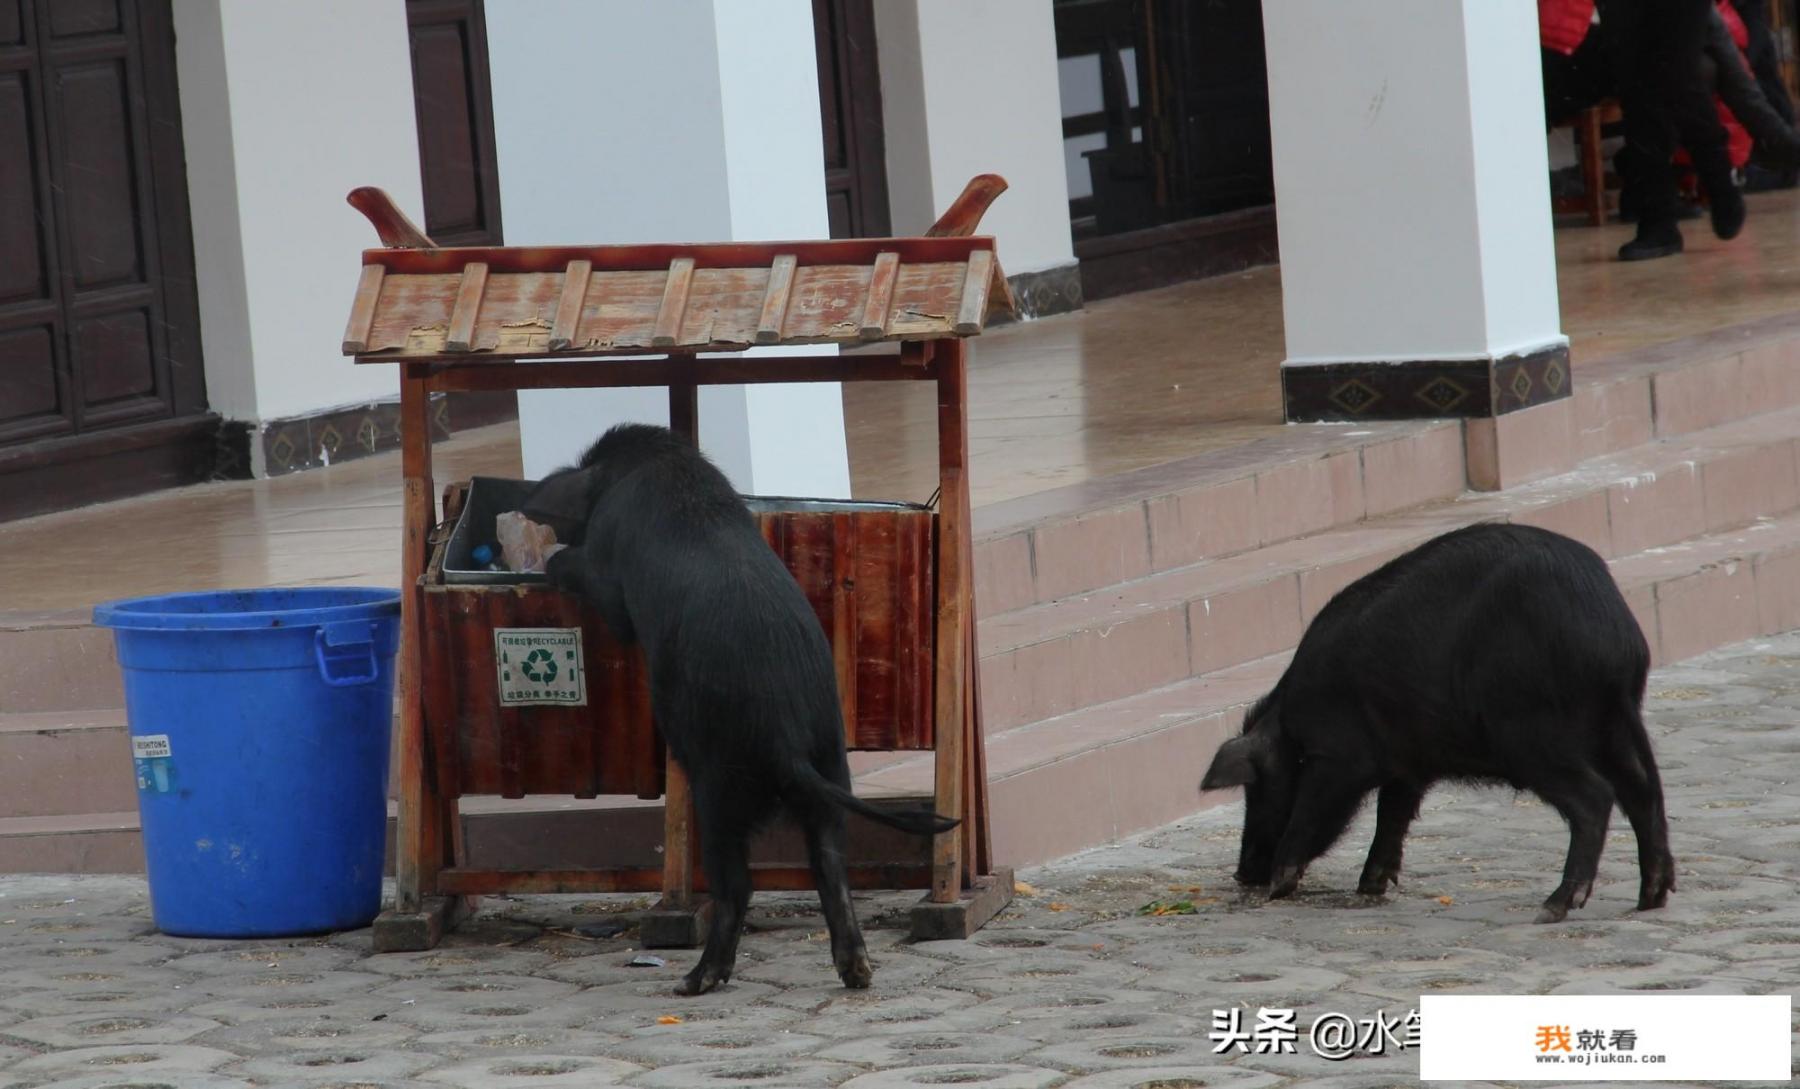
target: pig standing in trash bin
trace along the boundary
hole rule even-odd
[[[1498,784],[1532,792],[1556,809],[1569,824],[1570,844],[1562,880],[1544,903],[1536,921],[1557,922],[1589,899],[1615,801],[1631,822],[1639,849],[1640,911],[1662,907],[1676,885],[1659,774],[1641,714],[1650,654],[1642,633],[1599,554],[1568,537],[1526,526],[1483,524],[1445,533],[1339,591],[1313,620],[1276,687],[1247,713],[1242,734],[1222,745],[1200,785],[1203,791],[1244,785],[1247,806],[1236,880],[1280,898],[1293,894],[1307,866],[1339,838],[1370,791],[1378,791],[1376,834],[1359,884],[1361,894],[1380,895],[1399,878],[1404,837],[1429,786],[1442,779]]]

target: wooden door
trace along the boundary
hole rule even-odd
[[[885,142],[872,0],[813,0],[814,22],[830,230],[832,238],[885,236],[891,234],[885,162]]]
[[[1161,22],[1152,47],[1157,53],[1151,78],[1168,93],[1165,124],[1172,130],[1171,189],[1186,215],[1208,215],[1273,203],[1273,188],[1266,62],[1260,1],[1200,5],[1153,0],[1152,9]]]
[[[0,0],[0,517],[10,517],[202,477],[211,471],[214,419],[207,417],[168,0]]]
[[[425,230],[438,244],[446,246],[503,245],[501,214],[483,0],[408,0],[407,9],[424,200]]]
[[[441,246],[500,246],[504,241],[483,0],[406,0],[426,233]],[[458,430],[517,418],[517,396],[512,391],[448,393],[450,427]]]

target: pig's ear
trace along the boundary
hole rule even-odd
[[[1267,737],[1253,733],[1232,738],[1221,745],[1200,785],[1201,790],[1216,790],[1249,784],[1257,778],[1262,754],[1267,747]]]
[[[519,509],[530,519],[557,529],[559,540],[567,540],[563,532],[566,527],[584,525],[592,510],[595,498],[593,494],[594,474],[584,469],[567,469],[553,474],[537,485]]]

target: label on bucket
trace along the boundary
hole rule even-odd
[[[494,632],[498,687],[501,706],[542,705],[586,706],[587,700],[580,628],[497,628]]]
[[[173,773],[171,758],[172,748],[167,734],[135,736],[131,738],[134,761],[134,768],[137,788],[143,792],[167,793],[172,789]]]
[[[166,759],[172,755],[169,737],[165,734],[135,736],[131,738],[134,758],[142,760],[162,758]]]

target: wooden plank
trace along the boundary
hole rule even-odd
[[[592,262],[579,259],[568,262],[564,277],[564,282],[549,341],[549,349],[554,350],[569,349],[574,343],[591,276]]]
[[[791,294],[798,257],[792,254],[782,254],[775,257],[771,265],[769,278],[754,340],[759,345],[775,344],[780,341]]]
[[[458,273],[469,262],[487,263],[492,273],[562,273],[571,260],[589,259],[595,272],[631,270],[665,272],[675,259],[692,259],[696,268],[768,269],[779,255],[794,255],[800,268],[834,265],[869,267],[881,252],[894,251],[904,264],[965,263],[973,252],[995,248],[990,236],[966,236],[715,243],[663,243],[620,245],[485,247],[422,249],[368,249],[363,252],[363,264],[381,264],[394,274]]]
[[[464,353],[471,350],[475,324],[486,289],[489,266],[480,262],[472,262],[464,267],[446,336],[445,349],[453,353]]]
[[[665,289],[657,316],[651,341],[653,347],[671,347],[678,343],[681,324],[687,308],[695,263],[692,257],[679,257],[670,262]]]
[[[952,330],[959,336],[971,336],[980,333],[985,319],[989,292],[993,274],[993,255],[991,251],[977,251],[970,255],[955,323]]]
[[[678,346],[695,351],[739,350],[755,345],[771,272],[766,268],[697,269],[691,274],[686,306],[678,325],[661,330],[675,344],[653,344],[669,283],[669,271],[592,271],[570,349],[584,355],[645,354]],[[394,359],[426,360],[469,354],[449,351],[450,324],[464,277],[460,268],[454,273],[387,273],[361,359],[372,362]],[[490,267],[470,341],[473,352],[488,358],[543,358],[551,354],[552,318],[562,304],[567,275],[563,267],[551,272],[500,273]],[[874,272],[873,265],[796,266],[780,330],[781,343],[867,344],[860,333]],[[884,340],[913,341],[950,336],[968,276],[968,261],[912,264],[901,258],[888,307]],[[1001,282],[995,267],[992,291]],[[990,294],[988,311],[999,309]]]
[[[434,368],[429,385],[434,392],[577,388],[610,388],[659,385],[669,381],[669,364],[662,360],[610,360],[600,364],[578,361],[555,361],[470,363]],[[732,357],[694,359],[685,368],[684,378],[694,385],[722,385],[819,382],[824,381],[916,381],[936,378],[932,366],[905,366],[893,355],[854,356]]]
[[[898,254],[891,251],[885,251],[878,255],[873,268],[867,297],[858,330],[859,336],[866,340],[875,340],[886,336],[894,290],[898,275],[900,263]]]
[[[1002,866],[993,872],[976,878],[956,902],[940,904],[928,896],[911,909],[910,937],[915,941],[967,940],[1011,902],[1015,892],[1013,870]]]
[[[374,954],[426,951],[436,947],[443,935],[451,930],[468,916],[472,906],[467,898],[459,896],[432,896],[424,898],[418,912],[384,911],[372,924],[371,943]]]
[[[362,270],[343,340],[342,348],[343,354],[356,354],[366,351],[386,270],[381,265],[365,265]]]
[[[440,885],[445,891],[464,895],[515,894],[582,894],[654,892],[664,881],[658,870],[638,868],[523,870],[502,870],[456,867],[439,873]],[[926,887],[930,868],[914,864],[848,866],[849,884],[854,889],[913,889]],[[759,865],[751,867],[752,888],[757,891],[811,891],[816,887],[809,867]],[[704,873],[694,872],[690,881],[696,893],[708,891]]]

